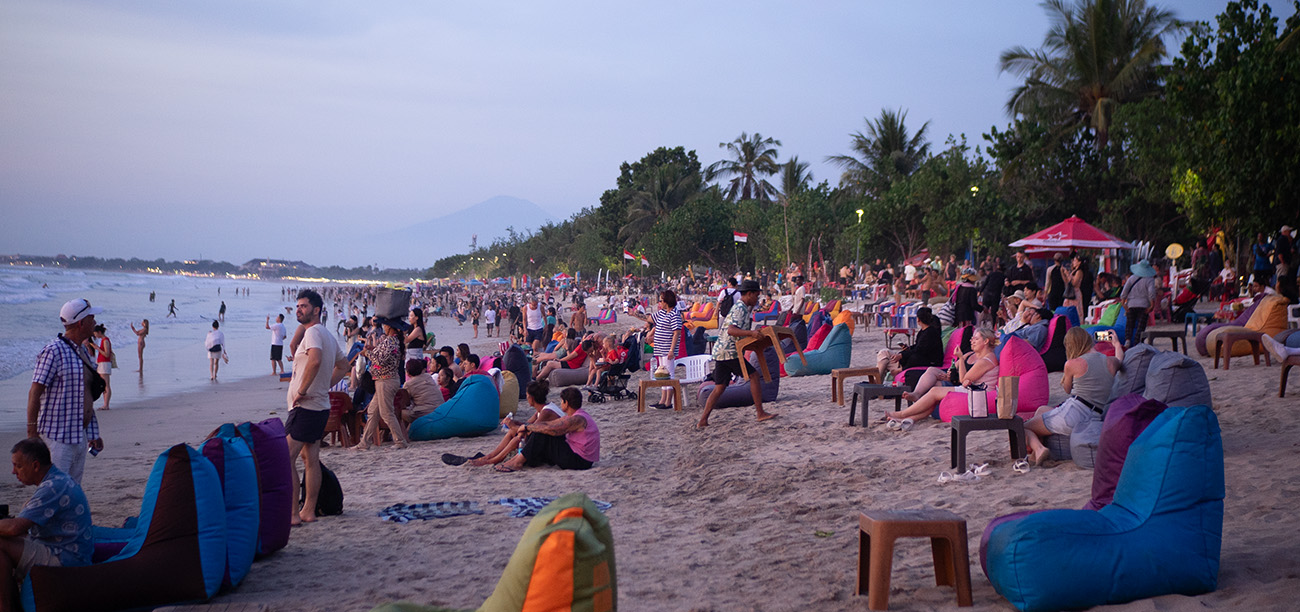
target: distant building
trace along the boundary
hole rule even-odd
[[[315,272],[317,268],[302,261],[271,259],[254,259],[246,262],[240,266],[240,270],[262,276],[281,276]]]

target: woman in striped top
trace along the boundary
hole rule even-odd
[[[676,374],[671,361],[677,355],[679,342],[683,328],[683,321],[681,313],[677,308],[677,295],[671,290],[665,290],[662,294],[650,325],[647,329],[653,328],[654,361],[652,369],[664,364],[672,375]],[[651,406],[658,409],[666,409],[670,407],[671,388],[661,387],[661,400]]]

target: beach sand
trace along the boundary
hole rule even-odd
[[[783,379],[778,401],[767,405],[780,418],[756,424],[752,408],[717,410],[705,432],[693,428],[700,411],[690,384],[687,410],[636,412],[634,400],[586,405],[602,431],[602,459],[594,469],[580,473],[543,468],[503,475],[488,468],[450,467],[440,461],[441,453],[470,454],[491,449],[499,435],[418,443],[401,452],[390,447],[357,453],[335,447],[322,450],[322,461],[337,473],[345,493],[345,513],[294,530],[287,548],[255,564],[244,584],[214,601],[265,604],[273,610],[364,610],[393,599],[473,609],[489,595],[529,520],[508,517],[505,507],[485,503],[501,497],[554,496],[577,490],[614,505],[608,513],[615,536],[620,610],[866,610],[866,598],[853,596],[858,554],[858,514],[862,509],[945,508],[967,518],[975,610],[1012,610],[993,589],[978,565],[978,542],[985,525],[996,516],[1020,510],[1081,507],[1089,497],[1092,473],[1067,462],[1013,474],[1004,433],[974,433],[968,441],[968,462],[990,462],[990,471],[979,482],[938,484],[936,477],[949,466],[949,427],[925,420],[908,433],[846,425],[848,408],[830,402],[829,375]],[[1300,585],[1300,535],[1291,530],[1300,516],[1300,437],[1293,425],[1300,389],[1293,381],[1288,399],[1276,398],[1279,369],[1237,358],[1229,371],[1207,369],[1224,438],[1227,493],[1219,590],[1199,597],[1168,596],[1114,607],[1125,610],[1293,610]],[[98,525],[113,525],[138,512],[144,481],[156,456],[172,443],[198,443],[221,422],[284,417],[286,384],[269,378],[201,386],[194,392],[120,407],[99,415],[108,449],[88,462],[84,484]],[[893,567],[890,604],[893,610],[957,609],[952,588],[935,586],[928,543],[915,538],[898,543]],[[486,514],[401,524],[380,521],[374,513],[391,503],[478,501]],[[869,365],[884,342],[883,333],[859,328],[853,342],[853,365]],[[435,318],[440,345],[467,341],[471,329]],[[0,487],[2,498],[16,510],[31,494],[11,479]],[[490,354],[498,341],[481,337],[470,345],[481,354]],[[1051,378],[1053,402],[1064,398],[1056,373]],[[627,320],[600,329],[626,330]],[[20,434],[0,435],[10,445]]]

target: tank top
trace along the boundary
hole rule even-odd
[[[406,348],[409,349],[423,350],[426,340],[425,332],[423,328],[416,328],[420,330],[419,338],[406,342]]]
[[[1071,394],[1084,400],[1100,408],[1105,406],[1112,388],[1114,376],[1107,367],[1106,363],[1107,355],[1095,352],[1090,352],[1080,357],[1087,364],[1087,371],[1081,376],[1075,377],[1072,382]]]
[[[978,384],[983,384],[988,386],[991,388],[995,385],[999,377],[999,369],[997,365],[994,365],[975,382]],[[993,361],[988,357],[985,357],[978,359],[973,363],[969,364],[968,369],[972,368],[982,360],[986,360]]]
[[[105,336],[99,343],[96,359],[96,363],[105,363],[111,361],[111,357],[107,350],[108,339]]]
[[[583,410],[579,409],[574,414],[583,418],[586,422],[586,428],[581,431],[566,433],[566,442],[575,453],[584,459],[593,463],[598,461],[600,448],[599,431],[593,418]]]
[[[540,305],[535,308],[529,306],[525,306],[526,328],[532,330],[539,330],[544,328],[544,318]]]

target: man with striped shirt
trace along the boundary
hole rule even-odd
[[[92,307],[85,299],[76,299],[63,304],[59,316],[65,331],[38,353],[27,405],[27,437],[41,438],[49,448],[54,466],[80,484],[85,464],[88,445],[96,454],[103,449],[89,385],[96,374],[82,345],[96,326],[95,315],[102,312],[102,308]]]

